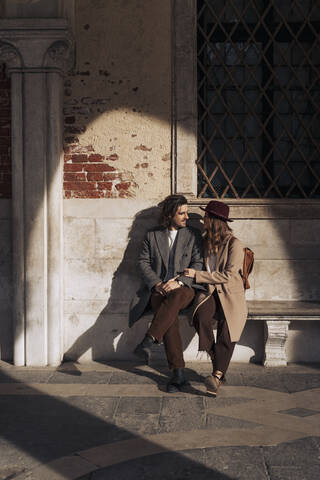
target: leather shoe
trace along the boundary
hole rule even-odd
[[[148,366],[151,360],[151,346],[153,345],[154,341],[152,337],[146,334],[143,340],[140,344],[138,344],[134,351],[134,354],[145,361]]]
[[[167,386],[167,392],[170,393],[175,393],[180,391],[183,386],[188,384],[188,382],[185,377],[184,374],[184,369],[182,368],[175,368],[177,369],[173,369],[173,373],[172,377],[168,383]]]

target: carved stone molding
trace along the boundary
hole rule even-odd
[[[9,71],[34,71],[43,72],[55,70],[64,72],[71,68],[73,64],[74,52],[74,40],[69,25],[65,20],[59,19],[8,19],[4,20],[0,20],[0,58],[8,65]]]
[[[265,353],[264,366],[270,367],[281,366],[287,366],[287,359],[285,349],[285,345],[288,335],[288,329],[290,322],[285,320],[266,320],[265,323],[265,337],[266,341],[265,346]]]
[[[73,56],[74,46],[70,36],[67,40],[59,40],[50,45],[45,55],[44,66],[52,68],[57,68],[65,72],[71,69],[73,65],[73,61],[74,55]]]
[[[21,58],[19,53],[17,49],[12,45],[10,43],[4,42],[0,40],[0,61],[1,63],[5,63],[9,68],[15,68],[13,67],[19,68],[21,65]]]

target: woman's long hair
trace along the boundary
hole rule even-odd
[[[208,218],[208,224],[209,222],[208,228],[204,231],[204,248],[207,255],[213,254],[217,254],[220,247],[224,240],[232,231],[227,222],[215,217],[212,217],[209,213]]]

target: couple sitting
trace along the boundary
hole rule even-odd
[[[171,195],[162,202],[161,227],[148,232],[139,255],[138,264],[144,283],[143,290],[138,292],[131,303],[130,316],[130,326],[140,318],[150,302],[154,315],[152,322],[143,340],[133,352],[148,363],[150,359],[152,343],[163,341],[169,367],[173,373],[166,390],[171,393],[179,391],[187,382],[184,373],[184,362],[178,315],[181,310],[187,308],[193,300],[193,324],[199,336],[199,351],[206,351],[212,360],[213,370],[212,374],[204,380],[208,394],[215,395],[228,368],[235,345],[239,339],[247,318],[247,309],[241,272],[244,254],[241,242],[234,237],[229,226],[229,207],[220,201],[210,201],[205,209],[202,240],[197,230],[187,227],[188,209],[186,197],[179,195]],[[215,342],[213,331],[214,319],[218,319],[217,337]]]

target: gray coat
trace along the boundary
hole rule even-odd
[[[165,279],[168,270],[169,258],[168,230],[165,228],[159,228],[148,232],[142,246],[138,261],[138,267],[143,281],[143,285],[136,293],[130,304],[129,323],[130,327],[142,316],[148,305],[150,299],[152,287]],[[201,253],[201,237],[199,231],[189,227],[185,227],[180,229],[177,234],[174,261],[174,276],[178,275],[180,280],[189,286],[196,286],[193,279],[188,278],[181,274],[185,268],[193,268],[201,271],[203,264],[203,259]]]

